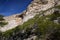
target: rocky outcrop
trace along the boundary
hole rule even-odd
[[[0,29],[2,32],[5,32],[6,31],[14,28],[19,25],[22,25],[25,22],[34,17],[36,14],[39,14],[39,13],[53,7],[57,5],[60,5],[60,1],[59,0],[33,0],[31,3],[27,8],[25,11],[20,14],[16,14],[11,16],[8,16],[8,17],[4,17],[5,20],[9,22],[9,24],[4,27],[0,28]],[[51,14],[54,11],[54,9],[48,11],[44,15]],[[10,26],[11,24],[10,22],[14,22],[12,23],[13,26]],[[9,27],[12,27],[9,29]],[[15,24],[16,26],[14,26]],[[3,29],[5,29],[5,31]],[[8,26],[6,27],[6,26]],[[8,27],[8,28],[7,28]],[[7,29],[6,28],[7,28]]]

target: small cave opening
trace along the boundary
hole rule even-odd
[[[24,18],[24,14],[20,14],[22,15],[17,15],[16,17],[24,19],[22,18]]]

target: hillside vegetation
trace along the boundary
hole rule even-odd
[[[8,24],[7,21],[6,23],[4,18],[3,17],[5,16],[1,15],[0,16],[0,26],[2,27],[7,24]]]
[[[29,20],[22,25],[20,25],[15,28],[11,30],[9,30],[3,33],[0,33],[0,37],[5,37],[6,40],[6,38],[9,39],[10,37],[10,40],[12,39],[16,40],[20,38],[21,40],[26,39],[30,37],[30,35],[34,35],[37,36],[36,40],[40,40],[38,39],[45,40],[56,40],[54,39],[59,40],[60,40],[60,31],[59,33],[60,29],[60,21],[59,23],[60,20],[56,19],[59,17],[60,17],[60,15],[59,11],[56,11],[54,12],[50,15],[43,15],[41,16],[42,13],[44,14],[44,12],[49,11],[47,10],[45,11],[44,11],[41,13],[38,14],[33,18]],[[60,6],[55,6],[57,7],[52,7],[55,8],[60,8]],[[58,20],[56,24],[54,21],[54,20]],[[50,7],[50,9],[51,9],[51,8]],[[57,36],[57,37],[56,38],[56,36]]]

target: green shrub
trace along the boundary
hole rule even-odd
[[[0,26],[3,27],[3,26],[9,24],[6,22],[0,22]]]
[[[0,21],[1,21],[5,20],[2,18],[5,16],[1,15],[0,16]]]

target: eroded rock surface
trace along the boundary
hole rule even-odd
[[[32,18],[37,14],[38,14],[42,11],[44,11],[55,6],[56,5],[60,5],[60,0],[33,0],[30,5],[29,5],[25,11],[20,14],[16,14],[11,16],[5,17],[4,18],[7,22],[8,20],[8,25],[5,26],[0,28],[0,31],[4,32],[8,30],[12,29],[19,25],[21,25],[25,22]],[[51,10],[44,14],[46,15],[51,13],[55,10],[53,9]]]

